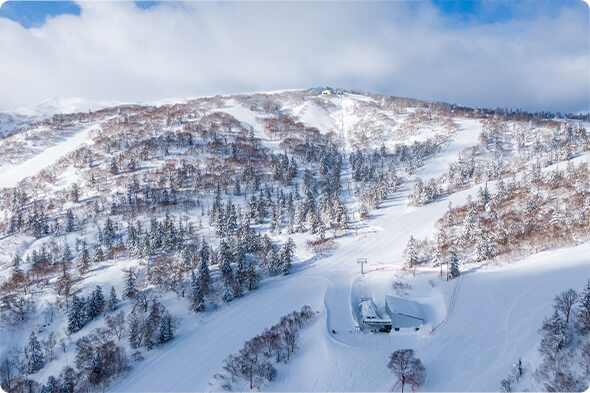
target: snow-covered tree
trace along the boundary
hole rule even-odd
[[[116,161],[114,157],[111,160],[109,169],[111,174],[116,175],[119,173],[119,169]]]
[[[278,255],[279,261],[280,272],[285,275],[288,274],[293,261],[294,252],[296,247],[294,241],[290,237],[287,242],[283,245],[279,251]]]
[[[30,336],[28,345],[26,349],[27,361],[27,372],[30,374],[36,373],[38,371],[43,367],[44,363],[43,353],[41,345],[34,331],[32,331]]]
[[[96,243],[94,250],[93,261],[94,263],[98,263],[104,260],[104,254],[101,246],[100,243]]]
[[[258,285],[258,275],[256,272],[255,267],[253,261],[248,261],[247,266],[245,274],[245,281],[244,283],[248,289],[248,290],[252,290],[256,288]]]
[[[579,307],[576,320],[576,325],[579,332],[583,334],[586,334],[590,332],[590,279],[580,293],[578,301]]]
[[[63,249],[62,258],[62,262],[65,264],[67,264],[72,261],[73,258],[71,250],[67,242],[66,242]]]
[[[492,235],[485,230],[481,230],[479,237],[476,244],[476,254],[475,261],[479,262],[493,258],[495,250],[495,243]]]
[[[168,312],[164,312],[160,320],[158,336],[158,343],[163,344],[172,340],[174,334],[174,330],[172,320]]]
[[[449,251],[449,255],[447,263],[448,264],[447,271],[447,281],[450,279],[454,279],[460,275],[459,265],[459,261],[456,250],[452,247]]]
[[[202,288],[202,280],[192,271],[191,280],[191,310],[195,312],[203,311],[205,308],[204,296],[204,292]]]
[[[95,318],[103,312],[105,308],[105,301],[104,296],[102,293],[102,288],[97,284],[96,288],[89,297],[86,303],[86,316],[89,321]]]
[[[89,270],[90,266],[90,255],[88,250],[86,246],[86,242],[84,240],[82,243],[82,249],[78,262],[78,269],[81,274],[85,274]]]
[[[83,327],[86,322],[85,303],[83,299],[79,298],[75,295],[73,295],[72,300],[72,304],[69,311],[68,316],[68,325],[67,329],[69,333],[74,333],[78,331]]]
[[[128,270],[124,272],[126,273],[125,280],[125,286],[123,292],[123,298],[126,299],[134,299],[137,293],[136,282],[136,276],[135,272],[131,269]]]
[[[210,276],[207,259],[205,259],[201,257],[198,264],[197,268],[199,276],[198,277],[200,284],[202,290],[204,294],[208,293],[209,289],[210,281]]]
[[[139,316],[137,312],[131,312],[128,316],[128,336],[130,347],[133,349],[139,348],[141,345],[142,337],[143,321],[141,317]]]
[[[65,231],[68,232],[73,232],[74,230],[74,217],[73,213],[71,209],[68,209],[66,212],[66,222]]]
[[[116,310],[118,306],[119,300],[117,297],[116,292],[114,286],[112,286],[110,292],[109,298],[107,304],[107,311],[112,312]]]
[[[559,351],[567,344],[567,333],[566,324],[562,317],[559,315],[556,309],[552,317],[544,320],[541,330],[542,336],[540,347],[540,351],[544,354],[551,356],[555,355]]]
[[[407,269],[413,269],[417,263],[418,261],[418,257],[416,249],[416,244],[415,240],[413,236],[410,236],[410,238],[408,242],[404,251],[405,260],[404,267]]]

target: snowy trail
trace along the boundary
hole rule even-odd
[[[208,382],[213,375],[221,370],[223,360],[240,348],[243,343],[278,321],[282,316],[291,311],[300,309],[303,305],[308,304],[315,310],[323,310],[323,294],[328,283],[323,279],[304,274],[306,285],[301,285],[302,276],[292,276],[267,282],[261,288],[209,315],[200,324],[198,316],[183,320],[182,330],[170,345],[163,350],[156,349],[159,353],[134,369],[129,377],[113,388],[113,392],[172,392],[203,391],[207,389]]]
[[[17,164],[6,164],[0,167],[0,187],[14,187],[22,180],[27,177],[34,176],[42,170],[54,163],[67,154],[75,150],[84,143],[91,143],[90,135],[91,131],[97,129],[97,124],[83,127],[72,133],[64,140],[55,145],[43,150],[42,152],[24,161]]]
[[[437,156],[428,161],[428,163],[415,174],[425,179],[439,176],[448,171],[449,165],[456,160],[460,152],[466,148],[471,147],[478,144],[482,126],[480,120],[476,119],[462,119],[457,121],[459,128],[458,134],[452,140]]]

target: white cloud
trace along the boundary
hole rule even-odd
[[[42,27],[27,30],[7,19],[0,18],[0,90],[0,108],[12,108],[29,105],[49,97],[79,96],[100,100],[139,101],[174,96],[193,96],[246,91],[327,85],[467,104],[567,111],[589,110],[589,60],[588,15],[566,8],[551,18],[541,15],[533,19],[483,25],[452,22],[427,3],[309,3],[168,3],[143,11],[132,3],[102,2],[83,2],[81,16],[64,15],[49,19]]]

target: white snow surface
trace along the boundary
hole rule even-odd
[[[111,390],[118,392],[200,391],[212,389],[211,376],[222,370],[224,358],[240,349],[243,343],[278,321],[280,317],[308,303],[319,314],[320,320],[302,333],[299,350],[289,364],[279,366],[277,378],[263,389],[270,391],[391,391],[396,380],[386,367],[389,355],[396,349],[413,348],[424,363],[428,375],[422,391],[498,391],[500,381],[508,375],[513,362],[522,355],[529,377],[523,383],[532,391],[539,389],[530,376],[538,361],[537,346],[540,339],[538,330],[544,317],[550,314],[554,295],[570,287],[580,288],[590,276],[590,245],[541,253],[509,265],[464,266],[463,278],[449,282],[442,281],[437,271],[419,271],[415,277],[401,273],[401,254],[411,234],[420,239],[432,235],[434,224],[445,212],[449,201],[463,203],[473,187],[419,208],[407,208],[406,199],[411,186],[411,180],[363,224],[354,223],[353,233],[337,240],[338,247],[330,255],[310,257],[299,247],[300,261],[288,277],[265,282],[258,290],[205,317],[188,315],[184,319],[181,331],[171,344],[153,354]],[[398,296],[391,286],[392,280],[401,277],[412,286],[404,296],[420,303],[425,323],[419,333],[368,334],[357,332],[356,310],[361,297],[372,297],[382,311],[386,295]],[[476,143],[481,127],[478,121],[464,120],[460,122],[459,135],[415,175],[425,177],[437,176],[446,171],[461,150]],[[254,115],[232,107],[224,110],[251,124],[256,122]],[[367,274],[361,279],[356,257],[368,257]],[[448,312],[447,323],[440,325]],[[457,293],[451,304],[451,293]]]
[[[97,130],[97,124],[86,125],[63,137],[61,141],[54,145],[45,149],[41,152],[28,159],[16,164],[5,164],[0,166],[0,187],[13,187],[26,177],[33,176],[48,166],[56,162],[62,157],[75,150],[85,143],[92,143],[90,135],[93,130]]]
[[[460,129],[449,143],[364,222],[353,221],[350,233],[336,240],[337,246],[331,254],[315,256],[305,249],[303,237],[295,235],[298,260],[289,276],[268,279],[256,290],[216,310],[198,314],[188,313],[183,308],[180,328],[174,340],[149,352],[145,361],[135,364],[130,374],[108,390],[115,392],[181,392],[210,390],[213,375],[222,370],[224,358],[242,348],[243,343],[279,321],[280,317],[307,304],[317,311],[318,320],[302,331],[299,347],[289,364],[278,366],[278,377],[263,389],[270,391],[391,391],[396,380],[386,367],[389,356],[396,349],[413,348],[426,367],[427,379],[420,391],[499,391],[500,381],[508,375],[512,364],[519,356],[525,359],[525,377],[521,385],[532,391],[541,389],[530,376],[538,363],[539,328],[543,319],[551,313],[553,296],[569,287],[579,289],[590,277],[590,243],[569,249],[547,251],[510,264],[464,265],[462,278],[448,282],[441,280],[438,272],[429,269],[419,270],[415,276],[401,272],[402,252],[411,234],[418,239],[432,236],[435,222],[447,211],[448,203],[463,204],[467,195],[475,193],[477,185],[421,207],[409,207],[405,202],[416,177],[428,178],[441,176],[464,148],[477,144],[481,126],[480,120],[456,119]],[[419,333],[370,334],[358,332],[356,311],[361,298],[372,297],[383,315],[385,298],[389,295],[415,301],[425,322]],[[336,131],[350,152],[349,134],[358,120],[353,110],[356,100],[371,98],[345,93],[342,97],[325,98],[340,108],[330,112],[311,99],[299,106],[287,109],[300,120],[325,132]],[[91,143],[91,133],[99,126],[86,124],[42,152],[17,164],[0,166],[0,187],[15,186],[24,178],[35,174],[85,143]],[[256,113],[229,98],[220,110],[230,114],[260,134],[264,128]],[[93,284],[107,285],[114,283],[128,264],[98,271],[90,278]],[[398,278],[412,286],[404,293],[397,293],[390,284]],[[360,276],[356,257],[367,257],[366,275]],[[59,372],[58,361],[43,370],[43,378]],[[48,108],[32,109],[26,114],[33,116],[49,112]],[[346,161],[343,165],[343,178],[351,175]],[[585,154],[575,160],[588,162],[590,155]],[[163,105],[178,101],[162,100],[154,103]],[[345,193],[342,197],[350,204],[354,199]],[[79,111],[74,102],[70,108],[72,112]],[[33,239],[21,239],[23,244]]]

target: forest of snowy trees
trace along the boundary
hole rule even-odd
[[[448,195],[481,183],[478,193],[464,205],[452,206],[438,222],[435,240],[410,237],[404,255],[404,268],[411,271],[420,266],[446,267],[447,279],[459,277],[463,264],[526,254],[542,248],[568,246],[588,241],[588,221],[590,214],[590,173],[587,163],[563,163],[590,149],[590,138],[581,124],[571,121],[541,120],[530,114],[501,111],[483,111],[384,96],[357,102],[357,110],[365,114],[346,138],[334,130],[321,130],[280,108],[287,102],[313,99],[314,92],[297,92],[290,95],[235,95],[231,100],[255,114],[256,129],[224,111],[229,101],[219,96],[163,106],[123,106],[87,113],[61,115],[29,125],[27,129],[0,138],[0,153],[22,149],[25,158],[41,146],[40,138],[51,143],[81,125],[97,125],[88,133],[92,143],[84,144],[11,187],[0,188],[0,248],[7,255],[0,268],[0,318],[3,330],[26,333],[9,348],[2,348],[0,359],[0,384],[8,392],[71,392],[105,390],[156,347],[164,347],[182,328],[182,311],[195,318],[222,308],[271,281],[290,274],[301,253],[328,254],[340,237],[349,235],[380,208],[386,200],[411,183],[412,190],[407,203],[417,206],[435,202]],[[479,144],[463,151],[442,176],[426,180],[414,177],[427,160],[435,158],[457,133],[459,116],[483,123]],[[307,308],[288,317],[253,341],[267,363],[271,352],[278,363],[293,352],[298,329],[311,318]],[[228,361],[229,380],[246,377],[240,365],[256,351],[250,347]],[[273,367],[255,361],[259,378],[271,380]],[[56,359],[68,364],[53,376],[45,372]],[[97,275],[107,272],[108,287],[95,282]],[[250,381],[255,384],[253,368],[249,366]],[[13,153],[3,159],[18,159]]]
[[[585,286],[579,292],[571,288],[555,296],[552,315],[545,318],[539,331],[541,338],[538,349],[541,362],[535,370],[527,370],[522,364],[528,360],[519,358],[515,364],[510,375],[501,381],[501,389],[505,392],[520,391],[519,382],[524,373],[531,373],[544,390],[552,392],[563,391],[563,392],[584,391],[590,383],[590,278]]]

